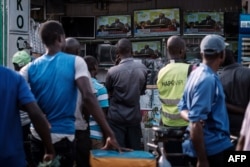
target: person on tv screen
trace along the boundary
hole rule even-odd
[[[165,14],[161,13],[160,13],[158,18],[154,19],[152,23],[153,25],[162,24],[167,25],[165,26],[171,25],[171,20],[169,18],[165,17]]]
[[[105,30],[105,26],[104,25],[100,25],[98,29],[97,28],[97,32],[104,32]]]
[[[150,46],[146,44],[144,48],[140,50],[140,54],[144,54],[153,55],[154,54],[154,50],[149,47]]]
[[[216,23],[216,21],[212,19],[213,18],[209,15],[205,18],[207,19],[202,20],[200,24],[201,25],[207,25],[214,26]]]
[[[179,26],[180,28],[180,25],[177,21],[176,19],[172,19],[171,22],[170,26],[169,24],[169,29],[174,30],[172,31],[176,31]]]
[[[114,28],[123,29],[124,27],[124,23],[120,22],[120,19],[118,18],[116,18],[114,23],[111,24],[110,28]]]
[[[131,29],[130,25],[127,23],[125,23],[124,27],[123,31],[124,29],[124,32],[129,32]]]

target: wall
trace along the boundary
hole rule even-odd
[[[65,15],[70,16],[94,16],[110,14],[133,14],[133,11],[137,9],[165,8],[178,7],[183,11],[189,10],[202,11],[200,10],[220,11],[238,11],[241,7],[241,1],[239,0],[134,0],[138,2],[137,3],[123,0],[123,2],[122,3],[121,0],[116,3],[115,3],[111,1],[108,6],[104,6],[104,9],[100,9],[100,4],[94,3],[90,4],[90,3],[86,4],[82,3],[83,4],[75,3],[68,3],[66,4]]]

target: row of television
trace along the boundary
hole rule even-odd
[[[161,9],[139,10],[134,11],[133,15],[121,15],[95,16],[88,16],[71,17],[65,16],[61,17],[61,22],[65,30],[66,36],[68,36],[85,39],[93,39],[98,38],[102,39],[107,38],[138,37],[158,37],[183,34],[197,35],[212,34],[210,33],[223,35],[226,34],[238,34],[239,27],[239,16],[240,16],[238,12],[204,12],[183,12],[183,18],[180,17],[180,8],[172,8],[170,9]],[[250,16],[246,15],[246,20],[250,20]]]
[[[138,59],[144,58],[148,58],[152,59],[160,57],[162,57],[162,41],[160,40],[152,40],[148,41],[133,41],[132,44],[132,55],[136,58],[140,58]],[[100,66],[107,66],[115,64],[116,56],[116,49],[114,45],[108,44],[98,44],[97,49],[97,56],[99,63]],[[147,46],[147,49],[144,47]]]

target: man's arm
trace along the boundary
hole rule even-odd
[[[245,142],[245,136],[241,135],[239,139],[236,147],[236,151],[243,151],[244,146]]]
[[[206,154],[204,141],[203,128],[201,122],[191,122],[190,127],[190,137],[193,144],[195,150],[197,154],[197,167],[199,166],[202,167],[208,167],[209,165]]]
[[[106,147],[108,147],[112,146],[120,150],[120,148],[117,142],[113,132],[109,126],[106,120],[106,118],[101,108],[100,107],[96,98],[92,91],[88,77],[81,77],[77,79],[76,78],[76,83],[82,95],[83,104],[87,105],[86,108],[87,111],[93,116],[96,121],[101,127],[103,129],[104,133],[107,138],[106,145]]]
[[[23,105],[24,111],[26,111],[28,114],[35,129],[41,138],[44,144],[45,148],[45,152],[44,159],[45,161],[49,161],[53,159],[55,154],[50,134],[49,124],[41,110],[35,102],[33,102]]]
[[[181,112],[180,110],[180,115],[184,120],[188,122],[189,121],[188,116],[188,110],[182,110]]]
[[[232,104],[226,103],[226,106],[229,113],[243,115],[245,114],[245,109]]]

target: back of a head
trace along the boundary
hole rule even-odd
[[[65,35],[64,30],[62,26],[58,21],[50,20],[51,21],[47,21],[41,24],[40,31],[40,36],[42,40],[42,41],[46,46],[50,46],[54,44],[55,44],[56,40],[60,40],[61,35]]]
[[[63,51],[70,54],[79,55],[80,53],[80,44],[78,40],[74,38],[70,37],[69,37],[65,39],[66,43],[65,42],[65,46],[63,50]]]
[[[90,55],[88,55],[84,57],[84,59],[88,67],[89,72],[91,72],[91,71],[96,69],[96,66],[98,66],[98,62],[96,58]]]
[[[119,40],[117,44],[117,53],[120,54],[121,57],[125,56],[123,55],[131,56],[132,48],[132,43],[130,42],[131,41],[125,38],[123,38]]]
[[[210,35],[208,35],[203,38],[200,45],[200,49],[201,53],[205,58],[210,59],[211,57],[211,59],[215,58],[218,54],[224,51],[226,46],[225,45],[224,38],[222,36],[214,34]]]
[[[177,36],[172,36],[168,38],[167,43],[167,50],[169,54],[170,58],[182,58],[179,56],[184,56],[185,52],[185,47],[186,49],[185,42],[181,37]]]
[[[224,67],[235,63],[236,61],[235,60],[233,51],[229,49],[226,49],[225,52],[225,59],[223,64],[221,65]]]
[[[31,56],[24,50],[16,52],[13,56],[12,61],[12,62],[14,66],[15,70],[19,71],[21,68],[30,62],[31,62]]]

